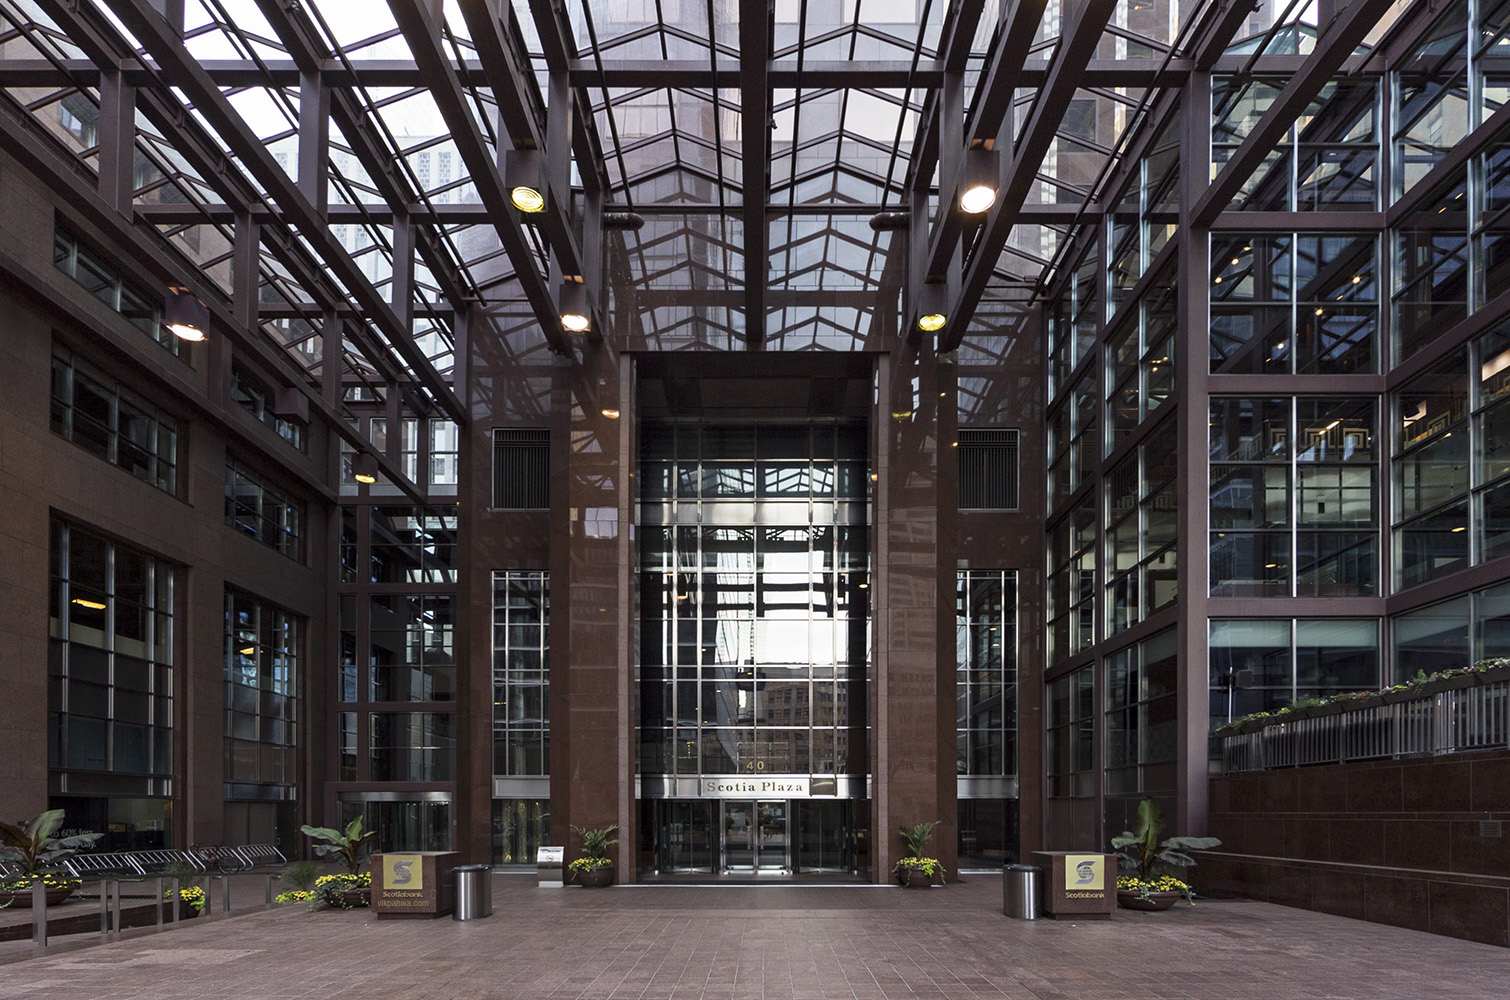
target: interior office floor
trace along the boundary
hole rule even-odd
[[[204,921],[84,947],[85,935],[18,962],[15,942],[0,973],[0,993],[10,1000],[233,997],[249,1000],[316,997],[337,1000],[637,998],[641,1000],[858,1000],[1012,998],[1020,1000],[1146,998],[1293,1000],[1386,998],[1503,1000],[1510,977],[1510,950],[1258,902],[1213,900],[1159,914],[1120,911],[1104,922],[1018,921],[1003,916],[1000,877],[972,874],[965,883],[924,891],[868,886],[627,886],[602,890],[539,888],[532,876],[494,875],[492,917],[469,921],[376,920],[369,911],[311,913],[296,905]]]

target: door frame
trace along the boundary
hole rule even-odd
[[[781,799],[729,799],[719,801],[718,820],[719,841],[718,864],[720,874],[728,874],[731,870],[728,862],[727,825],[727,809],[732,804],[750,806],[752,865],[748,868],[740,868],[736,870],[757,875],[763,871],[793,875],[792,801]],[[780,866],[765,867],[761,865],[762,853],[774,850],[764,846],[764,837],[760,822],[760,808],[762,804],[772,804],[781,803],[783,814],[783,833]]]

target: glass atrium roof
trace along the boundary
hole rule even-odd
[[[132,175],[134,218],[200,271],[205,292],[235,293],[237,247],[256,250],[258,326],[314,378],[321,374],[324,331],[339,322],[345,382],[418,381],[437,403],[452,379],[459,318],[510,355],[571,348],[554,315],[553,295],[563,276],[585,283],[597,325],[631,349],[855,350],[906,335],[909,274],[959,290],[967,321],[955,335],[983,357],[1007,353],[989,340],[1016,329],[1031,302],[1054,289],[1076,235],[1116,194],[1141,135],[1150,132],[1191,64],[1227,51],[1304,51],[1314,43],[1315,3],[1283,2],[1234,17],[1220,0],[624,0],[388,0],[185,0],[181,34],[157,12],[175,0],[0,0],[0,48],[7,98],[93,176],[112,150],[122,83],[134,100]],[[995,150],[1003,197],[986,217],[964,220],[950,208],[965,148]],[[550,183],[547,212],[528,216],[507,204],[507,151],[540,150]]]

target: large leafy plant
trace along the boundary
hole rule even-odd
[[[604,864],[593,864],[592,868],[602,867],[612,863],[609,853],[611,847],[618,843],[618,838],[612,836],[617,830],[617,824],[604,827],[588,828],[573,825],[571,829],[580,837],[585,860],[600,861]]]
[[[1140,885],[1153,885],[1160,876],[1170,875],[1173,869],[1193,866],[1197,863],[1185,852],[1213,848],[1220,845],[1220,840],[1212,837],[1171,837],[1160,840],[1165,824],[1162,811],[1155,799],[1147,797],[1138,804],[1138,828],[1133,831],[1125,831],[1110,842],[1119,855],[1119,867],[1125,871],[1135,872],[1134,877]]]
[[[325,842],[316,844],[314,848],[316,854],[322,857],[333,855],[343,862],[351,875],[357,875],[360,866],[363,849],[369,841],[377,837],[376,831],[363,832],[362,817],[357,817],[348,824],[344,831],[330,828],[320,828],[309,825],[301,826],[301,832],[315,840]]]
[[[64,809],[47,810],[33,818],[18,825],[0,822],[0,860],[20,865],[27,877],[44,874],[56,868],[58,864],[96,842],[103,835],[99,833],[87,833],[64,837],[54,836],[64,823]]]

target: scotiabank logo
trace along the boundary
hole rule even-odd
[[[1076,885],[1090,884],[1096,880],[1096,866],[1094,862],[1090,861],[1082,861],[1075,867],[1076,875]]]

